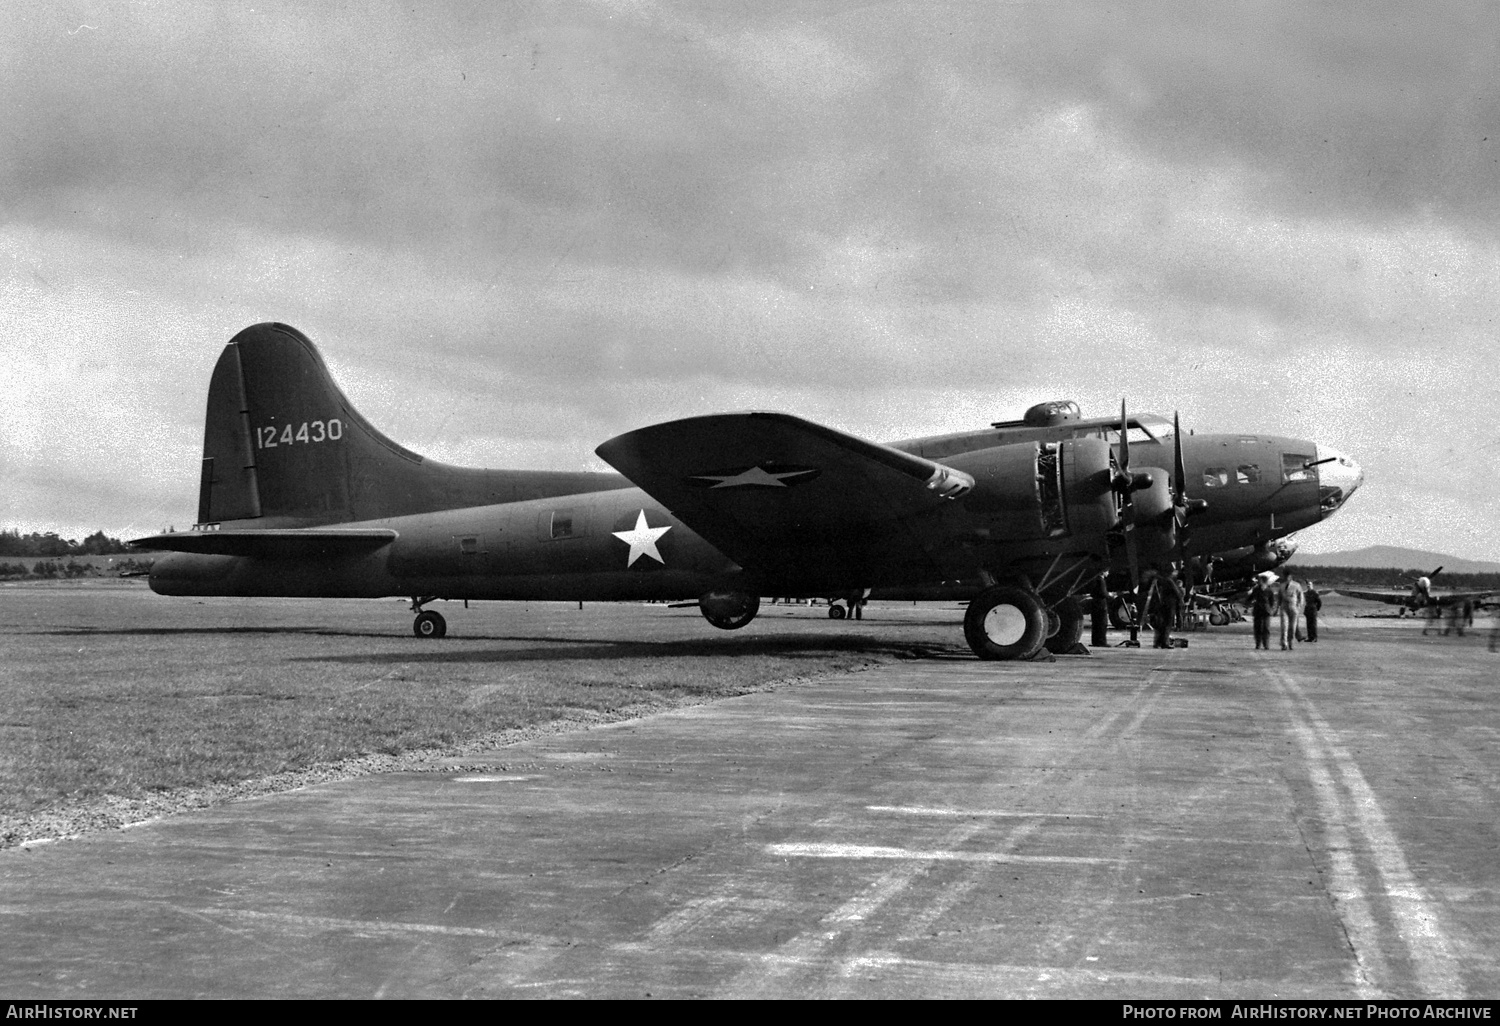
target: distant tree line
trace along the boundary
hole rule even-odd
[[[1365,589],[1390,587],[1410,589],[1417,577],[1429,574],[1432,568],[1366,568],[1308,565],[1294,563],[1277,572],[1290,572],[1299,579],[1312,579],[1319,588],[1326,586],[1336,588],[1340,585]],[[1433,582],[1434,589],[1439,591],[1450,590],[1463,591],[1500,589],[1500,573],[1451,573],[1444,571]]]
[[[106,565],[86,557],[112,556],[133,552],[121,540],[107,536],[100,530],[81,541],[61,538],[56,532],[33,532],[23,535],[17,530],[0,531],[0,579],[64,579],[144,573],[150,570],[152,558],[108,560]],[[4,557],[26,557],[12,561]]]
[[[119,576],[148,573],[153,560],[126,559],[114,562],[112,566],[105,568],[93,563],[81,563],[70,557],[65,563],[55,560],[39,560],[29,566],[23,562],[12,563],[0,561],[0,579],[70,579],[84,577]]]
[[[81,542],[71,539],[64,539],[54,532],[21,534],[16,530],[0,531],[0,557],[12,556],[33,557],[60,557],[86,555],[109,555],[126,553],[129,549],[121,540],[106,536],[102,530],[88,536]]]

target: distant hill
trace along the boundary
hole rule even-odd
[[[1289,561],[1290,565],[1343,567],[1373,569],[1391,568],[1431,570],[1439,566],[1444,567],[1444,574],[1500,574],[1500,563],[1471,560],[1429,551],[1382,545],[1341,552],[1325,553],[1296,553]]]

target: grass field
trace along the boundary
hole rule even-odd
[[[396,601],[256,599],[169,599],[151,594],[140,580],[0,585],[0,817],[13,823],[58,805],[248,780],[366,755],[439,748],[513,729],[568,720],[597,721],[747,692],[778,680],[932,654],[969,658],[958,628],[960,609],[872,608],[865,622],[830,622],[821,608],[769,606],[751,626],[731,634],[711,628],[695,610],[636,605],[540,603],[437,604],[451,623],[446,640],[420,640],[410,635],[410,613]]]

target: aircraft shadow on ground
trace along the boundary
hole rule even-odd
[[[489,636],[470,640],[530,643],[532,647],[509,649],[473,649],[439,645],[419,651],[292,656],[287,662],[330,662],[348,664],[468,663],[689,658],[709,656],[720,658],[846,654],[867,654],[899,659],[973,659],[968,652],[931,645],[890,643],[862,637],[821,638],[788,636],[748,639],[680,640],[656,642],[578,638]]]
[[[391,638],[401,636],[376,630],[364,631],[334,630],[313,627],[287,625],[281,626],[166,627],[150,627],[109,629],[86,627],[24,632],[41,636],[78,637],[99,636],[163,636],[252,634],[285,635],[295,634],[336,637]]]
[[[651,641],[493,634],[465,635],[441,641],[421,640],[380,630],[358,631],[289,625],[261,626],[95,628],[84,627],[25,632],[39,636],[70,637],[136,636],[144,637],[257,635],[376,639],[410,643],[415,648],[391,652],[294,656],[288,662],[337,662],[349,664],[414,663],[466,663],[660,658],[782,656],[857,653],[900,659],[972,661],[972,656],[965,648],[919,643],[888,642],[862,635],[828,636],[775,635],[770,637]],[[530,648],[476,650],[453,642],[526,643]]]

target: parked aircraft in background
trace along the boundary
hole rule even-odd
[[[427,460],[382,435],[347,402],[309,339],[286,325],[266,322],[243,330],[225,347],[210,381],[196,529],[139,539],[136,546],[173,552],[157,560],[149,577],[153,590],[167,595],[410,596],[418,636],[443,636],[447,624],[428,604],[437,599],[696,600],[710,624],[732,630],[753,620],[762,595],[808,597],[972,586],[964,636],[981,658],[1028,658],[1044,646],[1064,651],[1078,641],[1083,617],[1078,595],[1111,571],[1136,579],[1143,568],[1167,568],[1199,555],[1266,543],[1332,515],[1360,484],[1360,468],[1336,450],[1305,440],[1250,434],[1185,436],[1160,417],[1084,420],[1072,403],[1046,404],[989,430],[882,445],[786,414],[748,413],[691,418],[629,432],[602,444],[597,452],[624,474],[462,469]]]
[[[1294,555],[1298,546],[1297,538],[1289,535],[1254,545],[1206,556],[1195,557],[1190,568],[1192,577],[1197,583],[1190,600],[1193,607],[1207,612],[1211,624],[1218,626],[1244,619],[1238,607],[1247,597],[1257,574],[1278,569]]]
[[[1494,605],[1499,592],[1491,590],[1434,593],[1431,580],[1444,569],[1440,566],[1429,574],[1416,577],[1410,588],[1379,591],[1338,588],[1337,593],[1353,598],[1399,606],[1399,616],[1425,611],[1435,611],[1468,603],[1474,608],[1483,608],[1487,605]]]

